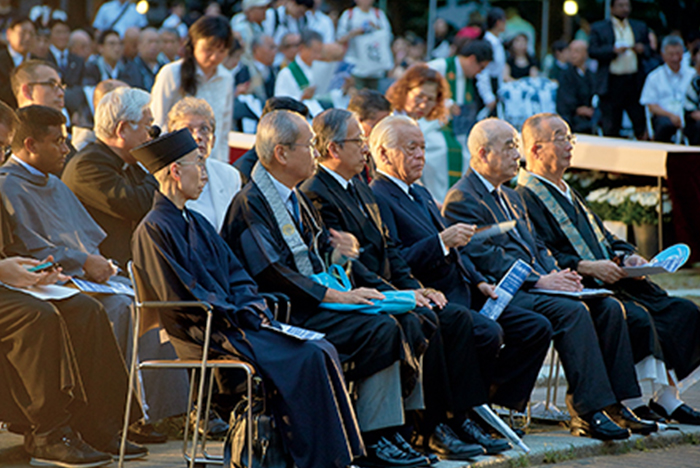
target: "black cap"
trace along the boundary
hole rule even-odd
[[[159,137],[133,149],[130,152],[138,161],[145,165],[149,172],[153,174],[169,164],[178,160],[193,151],[199,148],[188,129],[184,128],[183,129],[165,134]]]

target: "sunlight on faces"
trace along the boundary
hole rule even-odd
[[[194,150],[175,163],[178,167],[176,172],[171,166],[171,172],[174,178],[177,182],[177,188],[187,200],[193,200],[198,198],[208,181],[208,177],[205,163],[207,159],[202,156],[198,150]]]
[[[33,104],[47,106],[58,110],[62,110],[64,106],[64,98],[65,92],[61,84],[61,79],[56,70],[48,66],[41,66],[36,69],[35,74],[32,80],[33,85],[27,85],[29,95]]]
[[[194,114],[186,114],[169,126],[171,131],[176,131],[184,128],[188,129],[197,143],[201,155],[206,159],[210,154],[215,142],[214,130],[211,122],[206,118],[202,116]]]
[[[36,36],[36,31],[34,25],[29,21],[25,21],[25,22],[18,24],[14,28],[6,30],[6,37],[7,41],[12,48],[13,49],[21,54],[27,54],[32,50]]]
[[[537,142],[538,150],[535,157],[538,166],[544,169],[549,173],[555,173],[570,167],[572,157],[573,143],[569,140],[572,136],[568,125],[563,119],[557,118],[552,118],[543,122],[541,128],[541,134],[542,140]]]
[[[222,40],[215,38],[207,38],[197,40],[194,45],[194,56],[195,60],[201,69],[206,73],[211,72],[221,64],[228,55],[228,52]]]
[[[52,28],[50,32],[50,41],[54,46],[60,50],[63,50],[67,48],[70,36],[71,31],[69,26],[65,24],[61,23],[56,23]]]
[[[123,54],[123,44],[121,38],[116,34],[109,34],[105,39],[103,44],[98,47],[98,51],[108,63],[116,63],[122,58]]]
[[[488,176],[492,181],[496,181],[500,184],[512,179],[518,173],[520,156],[519,150],[520,142],[517,132],[509,125],[505,123],[502,123],[494,129],[487,148],[482,148],[483,158],[485,158],[488,174],[481,174]]]
[[[286,161],[285,173],[292,177],[298,183],[312,176],[315,169],[315,161],[317,153],[314,147],[315,140],[315,136],[310,126],[305,122],[298,122],[300,134],[295,143],[289,144],[281,144],[277,146],[283,146],[283,157]]]
[[[434,108],[436,104],[438,95],[438,84],[433,82],[426,82],[418,86],[411,88],[407,93],[405,105],[405,112],[411,117],[416,120],[427,116]]]
[[[396,129],[399,143],[396,148],[385,148],[386,154],[385,167],[387,172],[403,181],[409,185],[420,179],[425,163],[425,140],[421,130],[418,126],[402,124]]]
[[[352,176],[359,174],[364,169],[368,150],[366,138],[362,129],[356,118],[352,117],[348,122],[347,134],[343,142],[335,142],[336,153],[341,162],[339,170],[335,172],[343,174],[352,174]]]
[[[67,133],[66,128],[63,124],[62,126],[49,126],[47,135],[41,140],[32,139],[33,142],[30,146],[32,165],[41,171],[46,174],[58,174],[62,171],[65,161],[67,155],[70,151],[67,144]],[[25,145],[27,144],[25,139]]]

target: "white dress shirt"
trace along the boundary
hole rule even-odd
[[[655,104],[661,106],[663,109],[676,115],[681,115],[686,91],[692,79],[695,75],[694,69],[690,68],[681,67],[677,73],[674,72],[665,64],[653,70],[647,77],[640,98],[640,103],[643,105]]]
[[[204,75],[199,66],[195,67],[198,80],[197,92],[194,97],[203,99],[209,103],[214,113],[216,125],[215,144],[210,157],[225,162],[229,162],[228,136],[232,127],[233,109],[233,76],[223,65],[219,65],[216,71],[209,80],[205,81]],[[151,93],[151,108],[155,124],[161,127],[163,132],[167,132],[167,115],[170,110],[183,96],[180,90],[180,71],[183,60],[181,59],[163,66],[156,77]]]
[[[485,104],[487,105],[496,100],[496,96],[493,92],[491,81],[492,78],[498,78],[499,87],[503,82],[503,78],[506,61],[506,54],[501,40],[488,30],[484,36],[484,40],[486,40],[491,44],[493,51],[493,59],[483,71],[477,75],[477,88]]]
[[[93,23],[93,27],[98,30],[103,31],[110,28],[116,31],[123,38],[125,30],[131,27],[136,27],[143,28],[148,25],[145,15],[138,13],[136,9],[136,5],[128,0],[123,3],[118,0],[112,0],[105,3],[100,7]],[[121,13],[123,8],[127,8],[125,12],[112,27],[112,23],[118,18]],[[128,7],[124,5],[128,3]]]

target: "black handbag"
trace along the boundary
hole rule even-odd
[[[225,440],[224,451],[224,468],[293,468],[293,462],[285,449],[280,432],[277,426],[274,416],[266,411],[265,397],[258,396],[259,392],[254,392],[253,401],[253,452],[252,467],[248,467],[248,454],[247,431],[248,422],[247,413],[249,402],[246,396],[237,404],[231,414],[230,427]]]

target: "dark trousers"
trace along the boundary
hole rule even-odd
[[[641,138],[645,132],[645,119],[644,110],[639,102],[641,91],[640,83],[636,74],[622,75],[616,75],[610,74],[608,80],[608,92],[600,98],[601,120],[603,131],[606,136],[618,137],[620,133],[623,111],[627,112],[633,124],[634,132],[637,138]]]
[[[652,116],[652,124],[654,131],[654,141],[671,142],[673,137],[679,129],[672,123],[671,119],[665,116]]]
[[[509,305],[496,322],[474,311],[475,336],[479,336],[483,323],[498,324],[502,330],[503,344],[497,355],[489,354],[480,354],[480,363],[484,379],[490,387],[489,401],[495,404],[521,411],[525,409],[551,341],[553,333],[551,324],[545,317],[529,310]]]
[[[637,397],[641,395],[636,379],[630,342],[625,321],[625,310],[620,302],[611,298],[601,298],[582,301],[555,296],[520,291],[514,297],[511,304],[540,313],[550,321],[554,332],[553,339],[564,369],[569,387],[567,393],[571,394],[573,409],[580,414],[600,410],[609,405],[625,399]]]
[[[688,140],[689,144],[695,146],[700,144],[700,121],[693,119],[686,113],[685,126],[684,132]]]
[[[31,426],[35,433],[47,432],[67,423],[82,435],[87,442],[98,448],[107,444],[121,429],[127,389],[127,377],[126,368],[105,312],[98,302],[82,294],[63,300],[47,302],[0,286],[0,344],[3,352],[0,356],[0,419],[20,425]],[[134,404],[133,421],[141,417],[139,408]]]
[[[653,282],[646,280],[625,279],[616,284],[616,294],[635,303],[638,307],[642,308],[651,315],[663,352],[663,359],[668,369],[674,369],[678,378],[683,379],[700,365],[700,308],[694,303],[686,299],[671,297],[661,288]]]

